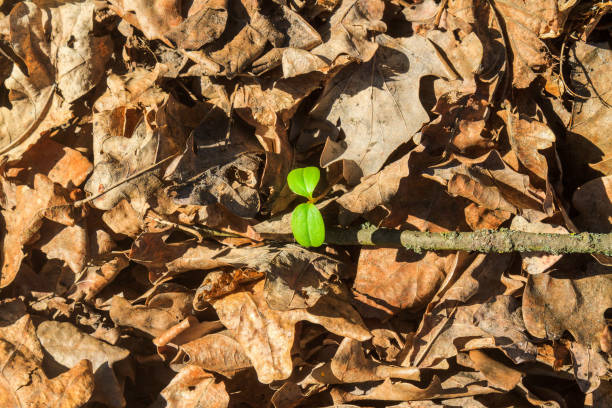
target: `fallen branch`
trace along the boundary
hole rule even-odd
[[[577,234],[534,233],[503,229],[499,230],[481,230],[473,232],[450,232],[436,233],[378,228],[346,229],[330,228],[326,230],[326,243],[331,244],[388,247],[404,247],[418,253],[428,250],[451,250],[506,253],[511,252],[539,252],[555,254],[566,253],[580,253],[612,255],[612,234],[602,234],[585,232]]]

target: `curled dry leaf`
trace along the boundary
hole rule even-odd
[[[490,357],[484,352],[480,350],[471,350],[469,353],[469,357],[474,364],[475,368],[481,372],[486,378],[490,385],[503,390],[508,391],[514,389],[521,380],[523,375],[520,371],[510,368]]]
[[[123,387],[113,370],[113,365],[129,357],[129,351],[119,347],[110,345],[78,330],[75,326],[69,323],[61,323],[47,320],[39,325],[36,333],[43,347],[57,362],[66,367],[73,366],[83,359],[89,360],[94,374],[94,381],[95,385],[92,400],[101,402],[113,408],[120,408],[126,406],[122,391]]]
[[[180,346],[179,352],[171,363],[172,368],[176,369],[190,365],[194,365],[202,368],[208,371],[212,371],[223,375],[230,378],[234,373],[252,366],[250,359],[247,356],[241,344],[227,331],[217,333],[209,334]]]
[[[367,358],[364,353],[361,343],[350,338],[345,338],[341,343],[330,363],[324,365],[313,370],[311,375],[322,383],[327,384],[360,383],[371,381],[380,381],[391,378],[418,381],[420,378],[420,369],[412,367],[401,367],[389,365],[384,365]]]
[[[288,130],[291,118],[295,113],[301,101],[318,87],[322,77],[316,73],[282,80],[268,84],[249,81],[238,88],[233,96],[236,113],[249,124],[255,127],[255,135],[266,153],[266,162],[259,188],[269,189],[273,196],[277,195],[284,185],[293,160],[293,152],[288,140]]]
[[[228,271],[213,271],[208,273],[198,288],[194,297],[194,301],[193,305],[195,310],[203,310],[210,301],[224,296],[235,291],[240,287],[260,279],[265,275],[256,270],[248,268],[239,268]]]
[[[263,281],[253,286],[252,291],[243,291],[228,295],[212,303],[221,321],[240,344],[251,361],[258,375],[259,381],[266,384],[276,380],[286,379],[290,376],[293,369],[291,354],[295,333],[295,326],[298,321],[305,320],[321,325],[333,333],[362,341],[372,337],[358,315],[350,305],[328,298],[321,298],[313,308],[278,311],[269,308],[264,298]]]
[[[434,151],[439,148],[458,151],[462,153],[471,155],[490,150],[495,145],[494,141],[485,135],[486,118],[489,110],[489,103],[479,94],[458,94],[454,92],[448,92],[439,97],[432,111],[440,116],[423,127],[420,143]]]

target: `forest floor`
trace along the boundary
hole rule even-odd
[[[413,251],[402,248],[330,244],[307,248],[292,241],[291,211],[305,200],[291,192],[286,179],[292,168],[319,167],[316,207],[329,228],[376,228],[450,233],[500,229],[559,234],[612,232],[612,1],[575,0],[62,0],[0,1],[0,191],[2,255],[0,278],[0,407],[127,408],[460,407],[612,407],[612,258],[602,254],[484,253],[461,251]]]

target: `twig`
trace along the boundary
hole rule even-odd
[[[188,226],[170,221],[160,219],[149,215],[145,216],[150,219],[163,225],[168,225],[193,235],[197,239],[198,243],[201,243],[205,237],[232,238],[245,238],[239,235],[229,232],[222,231],[200,225],[196,226]]]
[[[565,253],[580,253],[612,255],[612,234],[602,234],[585,232],[577,234],[534,233],[512,230],[481,230],[473,232],[450,232],[436,233],[378,228],[347,229],[331,228],[326,230],[326,242],[330,244],[390,247],[404,247],[418,253],[428,250],[448,250],[471,251],[487,253],[494,252],[498,253],[517,252],[539,252],[556,254]]]

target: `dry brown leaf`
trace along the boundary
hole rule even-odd
[[[509,391],[515,388],[521,380],[523,376],[521,372],[508,367],[492,358],[482,351],[480,350],[471,350],[469,353],[469,357],[473,362],[476,369],[483,373],[490,385],[505,391]]]
[[[260,74],[277,66],[281,63],[282,49],[286,47],[298,48],[308,50],[322,42],[320,36],[304,18],[287,6],[278,4],[272,13],[264,4],[253,1],[244,0],[238,7],[230,7],[230,12],[237,15],[231,15],[229,28],[224,32],[229,34],[220,38],[226,44],[220,49],[212,47],[209,58],[220,67],[219,72],[231,78],[241,72],[253,62],[253,73]],[[257,60],[265,51],[267,43],[271,44],[274,48],[267,54]]]
[[[475,75],[482,71],[483,46],[476,33],[471,32],[462,36],[461,41],[457,40],[459,36],[448,31],[436,30],[432,30],[427,33],[427,38],[443,53],[445,60],[451,64],[451,68],[455,74],[450,76],[449,80],[436,80],[434,84],[434,94],[438,96],[448,93],[475,93],[477,88]]]
[[[146,0],[111,0],[113,10],[129,23],[141,30],[146,37],[152,40],[157,39],[163,41],[170,46],[172,45],[167,38],[166,35],[174,29],[178,27],[183,21],[181,14],[181,2],[176,0],[154,0],[153,4]]]
[[[187,17],[179,24],[166,33],[166,37],[174,42],[179,48],[195,50],[219,38],[225,28],[228,16],[227,8],[228,4],[228,0],[198,0],[190,3],[188,10],[181,10]]]
[[[207,335],[187,343],[181,345],[178,353],[171,364],[171,368],[176,369],[189,365],[192,365],[230,377],[236,372],[252,366],[250,359],[247,356],[242,346],[226,331]]]
[[[240,286],[244,286],[264,277],[263,273],[250,268],[240,268],[229,271],[213,271],[208,273],[198,288],[194,297],[194,310],[203,310],[210,301],[224,296],[237,290]]]
[[[601,173],[608,175],[612,175],[612,142],[607,133],[608,125],[612,120],[612,109],[608,108],[612,100],[612,74],[609,67],[612,62],[612,51],[609,46],[593,45],[582,42],[576,42],[575,47],[570,53],[570,61],[574,64],[570,84],[574,91],[587,98],[577,99],[571,111],[571,121],[568,125],[568,130],[565,142],[561,154],[569,159],[563,161],[570,175],[583,182],[588,180],[583,176]]]
[[[99,36],[94,33],[95,1],[91,0],[72,2],[51,9],[51,16],[50,21],[54,24],[53,31],[52,46],[49,54],[54,59],[55,79],[58,88],[63,98],[68,102],[73,102],[93,89],[102,78],[105,72],[105,67],[111,56],[113,49],[113,44],[110,36]]]
[[[503,295],[499,295],[483,303],[474,316],[474,324],[484,331],[493,336],[495,340],[495,345],[501,349],[505,354],[517,364],[535,360],[537,353],[537,349],[530,341],[526,333],[526,329],[523,320],[521,307],[519,302],[514,297]]]
[[[577,276],[578,271],[574,272],[574,279],[563,277],[557,277],[550,273],[530,276],[523,297],[523,318],[527,329],[532,335],[540,338],[559,339],[567,329],[576,341],[572,346],[574,365],[578,383],[583,391],[595,389],[599,384],[599,378],[605,371],[606,362],[599,353],[600,349],[599,335],[606,326],[604,312],[612,306],[612,281],[609,274],[606,274],[606,268],[592,262]]]
[[[170,307],[161,307],[133,306],[126,300],[122,297],[116,296],[112,298],[110,310],[110,316],[114,323],[120,326],[126,326],[135,328],[149,334],[154,337],[162,335],[165,331],[181,321],[186,317],[185,312],[180,307],[176,307],[171,303]]]
[[[305,320],[322,325],[328,330],[339,335],[363,341],[371,337],[357,313],[348,305],[330,298],[321,298],[313,308],[276,311],[269,308],[264,298],[264,283],[260,282],[253,287],[251,291],[243,291],[231,294],[212,303],[221,321],[240,344],[251,361],[258,375],[259,381],[266,384],[276,380],[286,379],[290,376],[293,369],[291,354],[295,333],[295,326],[298,321]]]
[[[506,221],[511,218],[512,214],[506,211],[500,210],[492,210],[479,206],[474,203],[470,203],[464,210],[466,222],[472,230],[489,229],[495,230]]]
[[[368,176],[378,172],[391,153],[399,146],[410,141],[415,134],[430,117],[419,102],[419,79],[426,75],[447,77],[449,72],[433,46],[427,39],[417,36],[405,38],[393,38],[382,35],[377,37],[377,43],[380,47],[376,54],[369,62],[345,68],[328,83],[320,99],[310,114],[310,118],[340,128],[344,135],[344,140],[336,140],[328,136],[320,161],[322,168],[340,160],[352,160],[361,171],[363,176]]]
[[[329,20],[329,32],[324,34],[329,40],[312,50],[313,54],[322,58],[329,63],[334,63],[339,56],[345,55],[362,62],[369,61],[374,55],[379,46],[376,42],[370,40],[370,34],[386,32],[386,25],[382,20],[385,7],[384,2],[380,0],[341,0],[339,6]]]
[[[420,141],[430,149],[435,150],[441,147],[445,149],[458,151],[470,155],[490,150],[494,145],[494,141],[485,136],[485,118],[488,113],[489,103],[478,94],[458,94],[454,92],[449,92],[439,97],[432,111],[440,116],[423,127]]]
[[[291,118],[295,113],[301,101],[317,88],[322,78],[318,73],[276,81],[270,84],[249,81],[238,88],[233,96],[236,113],[249,124],[255,127],[255,135],[266,153],[266,164],[259,187],[268,190],[274,197],[279,193],[286,181],[286,177],[291,167],[293,159],[293,152],[288,140],[287,133]]]
[[[4,287],[10,284],[17,274],[24,258],[23,246],[34,242],[40,237],[39,232],[45,218],[60,224],[69,226],[74,224],[71,208],[67,205],[68,201],[62,187],[54,183],[47,177],[38,173],[34,178],[33,189],[26,185],[20,185],[16,186],[2,177],[3,202],[2,214],[4,218],[6,232],[3,244],[3,260],[2,273],[0,279],[0,287]]]
[[[445,163],[427,170],[427,174],[431,175],[433,179],[446,184],[450,194],[457,195],[467,198],[479,205],[492,210],[501,210],[517,214],[517,208],[539,212],[543,211],[545,193],[532,186],[528,176],[518,173],[505,163],[497,151],[493,150],[489,153],[474,160],[454,158]]]
[[[264,246],[228,249],[217,245],[175,244],[165,244],[164,240],[168,233],[150,233],[141,235],[134,243],[129,256],[131,260],[141,263],[149,269],[153,280],[193,270],[206,270],[226,267],[247,268],[266,274],[266,299],[272,308],[280,310],[309,307],[314,305],[321,297],[328,293],[343,293],[343,285],[334,281],[337,276],[343,275],[344,266],[339,262],[329,257],[312,252],[295,245],[286,245],[282,247]]]
[[[88,252],[89,246],[87,232],[81,225],[66,226],[59,224],[52,224],[42,229],[39,239],[34,246],[46,254],[48,259],[56,259],[60,260],[76,274],[81,272],[85,266],[88,256]]]
[[[380,381],[389,378],[401,379],[418,381],[420,378],[420,369],[412,367],[403,367],[380,364],[370,359],[366,358],[360,342],[346,337],[340,344],[336,353],[330,362],[313,370],[311,375],[323,384],[331,384],[358,383],[372,381]]]
[[[397,381],[397,382],[387,379],[381,384],[365,390],[358,388],[349,392],[338,391],[340,401],[378,400],[387,401],[418,401],[424,399],[459,398],[467,396],[488,394],[501,392],[496,388],[483,385],[486,379],[483,375],[477,372],[464,372],[460,371],[442,381],[435,375],[429,385],[425,388],[420,388],[410,383]],[[419,401],[416,406],[419,407],[428,405],[422,405]],[[454,403],[456,400],[450,400]]]
[[[534,174],[543,180],[548,180],[548,164],[544,155],[538,151],[551,148],[556,139],[555,135],[551,129],[542,122],[518,115],[510,113],[504,111],[499,113],[506,123],[508,135],[512,149],[520,161],[526,167]]]
[[[260,170],[263,166],[263,160],[259,155],[251,154],[242,154],[233,161],[220,166],[212,167],[200,173],[195,180],[191,179],[186,183],[173,186],[170,191],[176,204],[183,205],[209,205],[220,204],[239,217],[252,218],[260,211],[261,202],[257,188]]]
[[[136,238],[142,230],[143,226],[142,220],[138,214],[127,200],[123,199],[116,204],[113,208],[105,212],[102,216],[104,223],[116,234],[120,234],[125,235],[131,238]]]
[[[517,88],[527,88],[535,78],[548,67],[550,62],[547,48],[542,39],[555,38],[561,34],[563,21],[559,11],[557,0],[506,0],[495,2],[495,7],[503,19],[509,42],[508,46],[512,51],[513,85]]]
[[[423,147],[416,147],[403,157],[389,165],[379,172],[370,176],[364,177],[361,182],[349,192],[341,196],[337,201],[340,206],[352,214],[340,214],[339,219],[340,225],[346,225],[351,222],[355,215],[364,214],[372,210],[379,205],[388,205],[395,196],[400,188],[403,179],[411,174],[411,170],[419,167],[421,163],[429,158],[427,154],[423,152]]]
[[[116,278],[119,273],[130,264],[126,257],[122,255],[117,256],[111,256],[96,260],[85,267],[83,277],[77,282],[75,282],[75,290],[69,297],[76,300],[81,300],[90,301],[101,291]]]
[[[43,347],[57,362],[66,367],[75,366],[79,361],[84,359],[89,360],[94,374],[94,381],[95,385],[92,400],[101,402],[113,408],[125,407],[126,402],[123,397],[123,387],[113,370],[113,365],[129,357],[129,351],[119,347],[110,345],[78,330],[75,326],[69,323],[62,323],[51,321],[41,322],[37,329],[37,335]]]
[[[76,4],[63,4],[50,10],[44,11],[31,2],[22,2],[13,7],[9,20],[11,46],[23,65],[15,65],[10,77],[6,82],[6,86],[11,92],[12,110],[3,106],[0,112],[1,146],[0,153],[9,153],[9,159],[17,159],[48,129],[68,121],[72,117],[68,104],[91,90],[102,77],[105,65],[110,56],[111,46],[109,37],[97,37],[93,35],[94,1],[90,0]],[[62,93],[62,98],[56,95],[56,88]]]
[[[260,200],[257,188],[260,180],[260,157],[264,151],[251,136],[243,125],[230,120],[226,112],[217,106],[207,105],[206,119],[196,127],[187,141],[187,147],[182,155],[167,169],[165,177],[171,179],[175,184],[169,190],[177,204],[208,205],[219,203],[237,215],[251,217],[259,211]]]
[[[404,309],[417,309],[427,304],[433,296],[454,262],[454,254],[437,254],[433,252],[427,252],[423,255],[413,255],[409,251],[390,248],[369,249],[363,248],[360,253],[355,281],[352,288],[357,292],[356,297],[363,302],[389,314],[394,314]]]
[[[22,159],[12,164],[8,172],[11,177],[16,177],[29,183],[37,173],[45,174],[49,179],[67,189],[71,189],[80,186],[85,180],[93,168],[91,162],[77,150],[64,146],[49,138],[45,137],[40,140],[23,153]]]
[[[178,373],[161,393],[161,395],[165,400],[165,406],[168,408],[227,408],[229,403],[230,399],[223,382],[218,382],[212,374],[208,373],[198,366],[187,366]]]
[[[458,350],[468,339],[483,338],[488,346],[492,346],[493,342],[487,333],[474,324],[474,317],[483,302],[503,292],[504,288],[499,278],[510,265],[511,257],[498,254],[494,256],[481,254],[476,256],[471,264],[465,265],[466,259],[458,258],[458,264],[453,273],[448,275],[435,298],[428,306],[416,334],[410,352],[402,362],[402,366],[432,367],[438,364],[444,364],[445,359],[456,355]],[[450,285],[452,276],[460,273],[457,279]]]
[[[94,386],[94,380],[91,361],[83,360],[77,361],[75,365],[68,371],[50,380],[47,377],[42,368],[43,356],[42,350],[29,315],[24,315],[20,318],[13,318],[9,325],[0,328],[0,361],[2,361],[0,372],[0,403],[2,407],[15,408],[26,406],[34,408],[46,408],[52,406],[67,408],[80,408],[87,402],[92,394]]]

